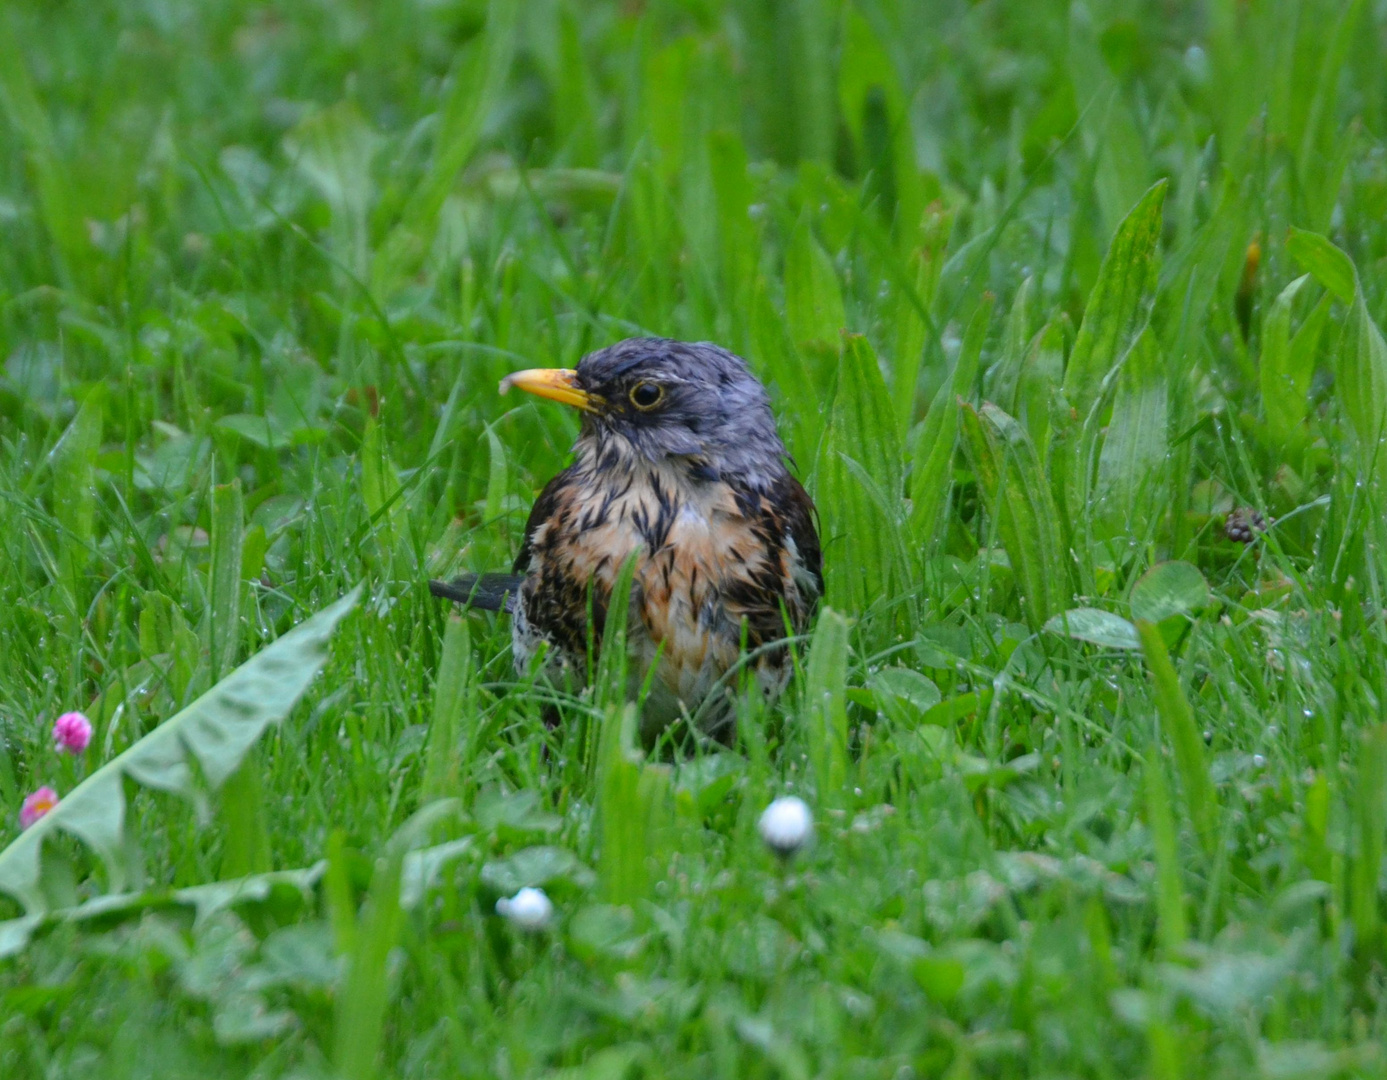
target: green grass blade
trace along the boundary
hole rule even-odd
[[[429,729],[421,796],[426,801],[457,794],[460,766],[469,748],[472,719],[468,714],[471,706],[472,654],[468,620],[462,617],[449,616],[445,630],[442,653],[435,682],[432,718]]]
[[[958,438],[958,400],[971,398],[977,377],[982,349],[990,324],[995,298],[989,293],[970,320],[952,377],[939,388],[916,438],[912,456],[910,528],[918,547],[927,550],[935,539],[952,482],[952,473]]]
[[[398,222],[386,237],[371,267],[373,289],[388,297],[429,250],[441,210],[460,173],[476,151],[485,123],[498,103],[514,58],[521,5],[511,0],[489,0],[484,31],[470,48],[460,52],[447,80],[448,91],[437,117],[431,161],[404,204]]]
[[[10,127],[23,143],[27,167],[38,196],[41,218],[57,249],[60,271],[78,275],[84,268],[90,248],[87,231],[72,185],[70,170],[59,156],[51,121],[34,85],[15,31],[16,19],[0,23],[0,103]]]
[[[252,746],[239,767],[227,779],[220,792],[220,818],[225,831],[220,872],[222,879],[233,879],[272,871],[274,862],[269,836],[268,811],[266,806],[260,756]]]
[[[1358,845],[1350,882],[1349,913],[1354,929],[1355,949],[1365,960],[1381,957],[1382,925],[1380,910],[1380,884],[1387,827],[1387,725],[1377,724],[1363,734],[1359,754],[1358,774],[1353,796]]]
[[[211,497],[211,549],[207,639],[213,682],[234,667],[240,641],[244,518],[240,480],[233,480],[230,484],[213,486]]]
[[[900,529],[902,513],[901,453],[894,409],[874,352],[864,336],[847,334],[843,339],[838,387],[813,479],[813,494],[821,516],[826,560],[832,568],[826,575],[827,601],[841,610],[861,612],[902,581]],[[853,460],[874,481],[888,505],[883,508],[859,482],[846,458]]]
[[[360,452],[361,468],[360,479],[362,500],[371,517],[378,542],[383,552],[389,557],[399,550],[399,543],[406,527],[405,508],[398,475],[389,454],[384,432],[380,425],[371,420],[367,425]]]
[[[988,373],[987,399],[1013,415],[1017,415],[1017,391],[1029,344],[1032,298],[1034,279],[1028,276],[1019,286],[1007,318],[1002,337],[1000,356]]]
[[[631,699],[634,688],[631,683],[627,645],[630,613],[630,600],[639,552],[635,552],[625,560],[613,584],[608,600],[602,640],[593,644],[597,646],[597,664],[593,676],[597,702],[600,707],[622,706]]]
[[[1093,172],[1097,202],[1106,226],[1111,229],[1141,195],[1150,174],[1146,152],[1136,120],[1103,54],[1094,20],[1084,3],[1070,5],[1067,68],[1072,81],[1076,106],[1080,112],[1080,122],[1085,150],[1095,161]]]
[[[337,1075],[347,1080],[368,1080],[377,1075],[389,997],[388,960],[399,939],[405,921],[400,896],[403,854],[395,850],[378,860],[360,920],[354,951],[349,955],[344,982],[338,998],[334,1026],[333,1064]]]
[[[1185,897],[1179,856],[1177,828],[1171,809],[1170,793],[1160,755],[1160,745],[1156,744],[1150,747],[1143,772],[1146,818],[1151,833],[1157,869],[1157,903],[1158,933],[1163,950],[1169,955],[1175,954],[1188,935]]]
[[[848,760],[848,726],[846,706],[846,685],[849,656],[849,621],[831,608],[824,608],[820,615],[810,649],[804,696],[803,712],[807,728],[810,761],[815,770],[820,798],[827,802],[838,801],[847,778]]]
[[[1161,726],[1172,747],[1191,824],[1206,852],[1211,854],[1218,837],[1218,796],[1211,779],[1202,741],[1190,706],[1181,687],[1158,627],[1139,619],[1136,624],[1154,691]]]
[[[341,101],[309,115],[285,136],[285,149],[307,181],[316,189],[328,206],[331,214],[330,238],[333,255],[359,281],[367,274],[371,255],[368,218],[373,200],[372,164],[380,146],[380,137],[353,101]]]
[[[1016,416],[1025,425],[1038,452],[1047,453],[1050,447],[1051,416],[1064,378],[1064,330],[1067,320],[1057,314],[1029,343],[1019,376],[1016,394]]]
[[[734,132],[716,131],[708,136],[708,153],[717,214],[722,278],[726,295],[733,300],[736,310],[730,314],[733,319],[745,318],[757,269],[758,239],[750,211],[755,195],[748,173],[748,158],[744,142]]]
[[[602,725],[597,775],[600,840],[598,871],[605,901],[614,904],[632,904],[647,897],[651,884],[652,860],[657,856],[671,812],[670,768],[646,763],[635,747],[638,717],[635,705],[610,706]]]
[[[895,312],[896,333],[894,359],[891,371],[891,389],[897,412],[898,430],[908,431],[915,417],[917,386],[926,347],[928,328],[924,315],[915,305],[916,298],[927,309],[932,302],[938,281],[938,260],[929,252],[921,250],[913,258],[914,298],[900,289]]]
[[[1309,393],[1318,342],[1329,312],[1327,299],[1318,304],[1293,336],[1291,327],[1294,304],[1310,278],[1305,275],[1291,282],[1278,296],[1263,322],[1261,358],[1259,368],[1260,392],[1271,444],[1279,446],[1303,442],[1303,425],[1309,410]]]
[[[490,522],[498,520],[501,516],[509,484],[509,472],[506,452],[504,446],[494,429],[494,425],[488,425],[485,430],[489,456],[489,466],[484,508],[484,520]]]
[[[792,234],[785,258],[785,317],[792,338],[811,374],[821,400],[833,392],[833,360],[840,352],[840,334],[848,325],[843,296],[832,261],[819,243],[807,222],[801,222]]]
[[[60,549],[65,579],[63,585],[69,592],[76,611],[83,602],[80,584],[91,558],[95,521],[95,462],[102,438],[105,395],[104,387],[97,387],[88,394],[51,453],[53,472],[53,513],[63,532]]]
[[[1024,428],[1015,419],[988,403],[979,411],[964,402],[961,406],[963,445],[1009,557],[1020,593],[1025,619],[1038,631],[1052,615],[1064,610],[1071,596],[1056,508],[1037,455]]]
[[[1115,533],[1142,537],[1147,535],[1151,517],[1150,508],[1161,505],[1160,493],[1168,450],[1167,372],[1153,332],[1146,330],[1131,349],[1118,377],[1111,418],[1099,457],[1097,487],[1098,513]]]

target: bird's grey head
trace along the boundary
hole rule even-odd
[[[764,486],[783,473],[786,450],[778,434],[765,389],[742,358],[712,343],[689,343],[657,338],[632,338],[584,356],[575,371],[538,371],[517,373],[506,382],[578,406],[582,411],[582,429],[578,449],[616,460],[635,457],[655,465],[675,458],[700,476],[739,479],[755,487]]]

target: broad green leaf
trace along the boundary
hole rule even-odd
[[[913,725],[920,723],[924,714],[941,702],[942,696],[936,684],[926,676],[909,668],[891,667],[872,674],[866,682],[870,697],[875,697],[875,705],[898,723]],[[857,692],[849,691],[850,698]]]
[[[400,901],[402,908],[415,909],[428,893],[439,885],[443,870],[470,852],[475,843],[475,837],[463,837],[430,847],[412,851],[405,855],[401,875]],[[446,803],[451,800],[439,800],[432,805]]]
[[[1136,624],[1154,691],[1161,727],[1172,746],[1191,823],[1206,853],[1212,854],[1217,843],[1218,797],[1211,778],[1203,744],[1191,710],[1158,628],[1154,623],[1139,619]]]
[[[971,692],[946,699],[929,711],[924,718],[924,723],[943,727],[950,727],[966,717],[985,712],[990,706],[995,692],[990,688]]]
[[[1358,283],[1356,268],[1349,256],[1321,234],[1291,228],[1286,243],[1287,252],[1343,303],[1353,303]]]
[[[1350,422],[1366,468],[1375,468],[1380,474],[1384,467],[1381,446],[1387,434],[1387,341],[1369,313],[1363,291],[1358,288],[1340,339],[1335,384],[1341,410]]]
[[[577,911],[568,924],[568,943],[574,954],[583,959],[609,958],[627,961],[640,950],[644,939],[637,932],[634,912],[629,906],[605,904],[589,905]]]
[[[247,751],[270,725],[281,721],[295,705],[326,660],[328,642],[340,622],[356,604],[360,588],[311,617],[240,666],[185,709],[168,720],[82,782],[51,811],[0,852],[0,889],[18,899],[30,913],[46,909],[40,885],[40,853],[45,838],[59,830],[73,833],[96,850],[106,864],[112,890],[122,889],[126,875],[122,854],[125,801],[123,783],[125,777],[147,786],[193,798],[197,796],[190,761],[195,760],[211,788],[219,788],[241,763]]]
[[[961,405],[963,444],[1011,564],[1020,592],[1026,620],[1037,630],[1055,613],[1064,609],[1070,594],[1057,513],[1049,487],[1028,434],[1015,419],[988,403],[980,411],[965,403]]]
[[[594,873],[572,852],[564,848],[552,846],[535,846],[522,849],[503,859],[489,862],[482,866],[480,876],[482,883],[498,892],[509,895],[524,887],[541,887],[557,879],[564,879],[581,888],[587,888],[597,880]]]
[[[263,902],[278,890],[291,890],[303,894],[309,893],[322,877],[326,865],[320,862],[312,866],[295,870],[277,871],[231,880],[215,881],[174,890],[156,889],[101,896],[74,906],[27,915],[0,923],[0,960],[26,947],[36,933],[45,927],[61,923],[78,924],[97,922],[104,928],[119,920],[135,920],[154,910],[170,908],[191,908],[195,915],[195,926],[220,912],[242,905]]]
[[[1092,608],[1076,608],[1055,615],[1046,622],[1044,628],[1047,632],[1069,637],[1107,648],[1137,650],[1142,646],[1135,626],[1128,620],[1110,612]]]
[[[1288,241],[1289,250],[1325,287],[1351,307],[1339,341],[1335,386],[1341,409],[1349,421],[1366,469],[1381,468],[1381,444],[1387,435],[1387,342],[1369,312],[1357,271],[1349,256],[1321,235],[1295,230]]]
[[[918,431],[912,456],[910,529],[917,547],[926,548],[933,543],[950,489],[958,428],[958,399],[971,399],[982,351],[996,298],[988,293],[969,322],[952,377],[940,386]]]
[[[1148,328],[1132,347],[1118,376],[1111,417],[1099,459],[1097,489],[1099,512],[1115,530],[1138,536],[1145,536],[1151,507],[1156,504],[1167,452],[1167,373],[1153,332]]]
[[[290,436],[271,415],[239,414],[231,414],[220,417],[215,423],[215,427],[229,431],[264,449],[277,449],[290,445],[292,440]]]
[[[287,892],[308,900],[313,890],[323,882],[329,865],[325,860],[304,868],[269,872],[170,890],[159,888],[101,896],[71,907],[56,909],[0,922],[0,960],[27,947],[35,934],[46,927],[62,923],[74,924],[95,923],[104,929],[118,921],[135,921],[151,911],[182,908],[191,909],[196,926],[227,910],[260,903]],[[416,908],[428,891],[437,885],[440,870],[469,851],[476,842],[470,836],[407,853],[402,864],[400,903],[406,909]],[[264,943],[269,947],[275,935]]]
[[[1086,304],[1085,311],[1065,373],[1064,390],[1072,405],[1083,419],[1098,398],[1108,373],[1122,361],[1147,326],[1153,304],[1158,274],[1158,247],[1162,225],[1162,207],[1167,185],[1164,179],[1151,187],[1120,223],[1100,268],[1098,278]]]
[[[1196,615],[1209,601],[1208,583],[1198,568],[1187,562],[1175,560],[1156,564],[1146,571],[1131,588],[1130,601],[1133,619],[1156,623],[1176,615]]]
[[[862,335],[845,335],[843,345],[838,386],[814,475],[814,496],[822,521],[825,547],[832,570],[827,576],[827,602],[841,609],[862,612],[902,581],[901,500],[901,454],[894,409],[872,348]],[[850,463],[855,463],[877,489],[875,499]]]
[[[815,384],[824,395],[832,391],[830,356],[838,354],[841,331],[848,325],[842,294],[832,261],[816,239],[807,221],[801,221],[792,234],[785,257],[785,315],[792,339],[811,369]]]
[[[1263,322],[1261,355],[1259,369],[1260,390],[1271,446],[1282,446],[1300,439],[1302,426],[1310,408],[1309,395],[1318,343],[1329,314],[1328,296],[1320,302],[1293,337],[1291,327],[1294,303],[1311,276],[1305,275],[1291,282],[1278,296]]]
[[[848,757],[848,724],[846,706],[846,683],[849,658],[849,621],[835,610],[826,606],[821,612],[811,644],[805,684],[803,713],[807,724],[809,755],[817,777],[819,797],[826,802],[836,802],[847,779]]]

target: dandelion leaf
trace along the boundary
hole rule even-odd
[[[193,756],[210,784],[218,788],[239,765],[247,750],[271,724],[280,722],[295,705],[326,660],[326,647],[336,627],[357,602],[360,587],[305,621],[231,673],[194,702],[83,781],[52,810],[0,852],[0,890],[18,899],[31,914],[47,908],[39,882],[43,839],[59,829],[75,835],[93,848],[106,865],[112,890],[123,888],[124,776],[150,787],[189,796],[194,792],[188,756]]]

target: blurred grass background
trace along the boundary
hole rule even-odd
[[[0,733],[0,840],[14,837],[20,800],[42,782],[66,791],[262,646],[364,579],[369,591],[308,701],[258,747],[206,819],[170,796],[129,785],[133,881],[172,888],[331,859],[326,885],[197,921],[175,911],[51,929],[0,965],[0,1069],[6,1076],[131,1075],[1014,1076],[1378,1076],[1383,1064],[1384,513],[1377,458],[1386,406],[1387,12],[1366,0],[1196,3],[787,1],[12,3],[0,18]],[[448,631],[425,578],[509,564],[533,494],[562,464],[577,422],[557,407],[496,397],[497,379],[517,366],[572,366],[584,352],[639,332],[716,341],[745,355],[770,386],[784,436],[822,511],[829,604],[800,699],[744,706],[740,747],[674,768],[631,759],[596,700],[565,703],[566,736],[543,728],[543,693],[511,675],[508,626],[477,617]],[[388,837],[438,794],[463,800],[450,836],[471,838],[427,904],[398,911]],[[815,798],[821,843],[799,867],[782,873],[757,846],[754,816],[787,787]],[[551,889],[566,920],[553,937],[517,940],[491,914],[496,896],[532,879]],[[44,867],[51,904],[63,908],[113,884],[75,842]],[[72,707],[91,715],[97,732],[86,762],[57,759],[48,728]],[[1275,524],[1248,546],[1224,534],[1232,512]]]

